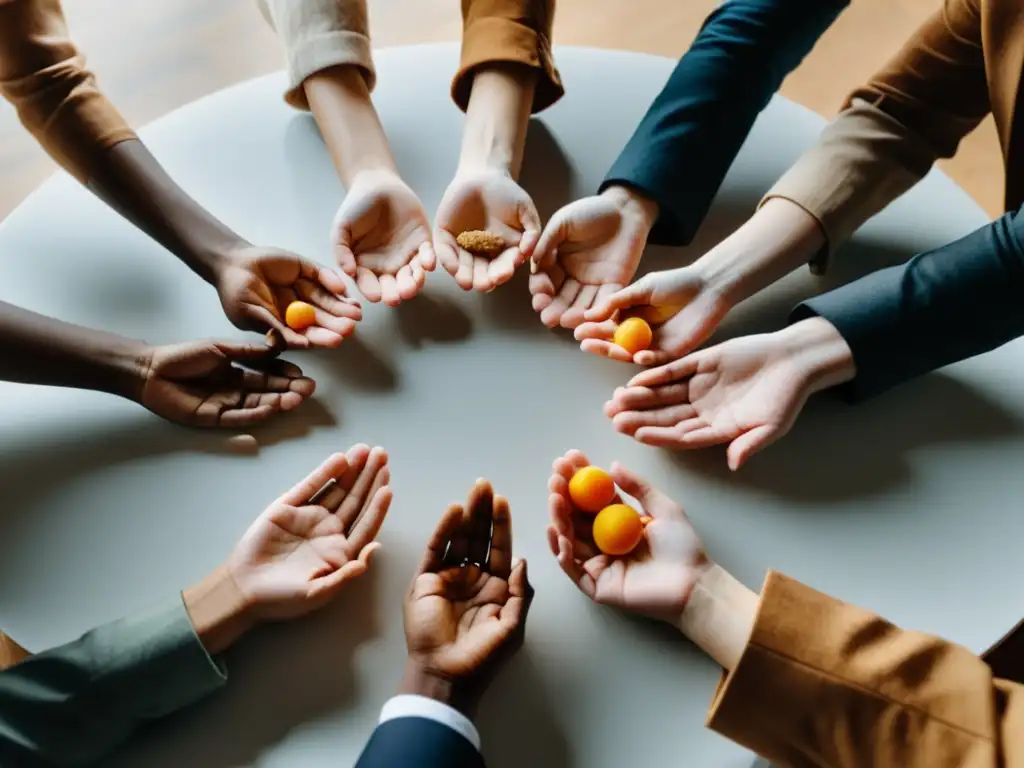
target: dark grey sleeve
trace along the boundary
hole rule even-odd
[[[1024,209],[1004,215],[990,224],[946,246],[916,256],[904,265],[885,269],[798,305],[791,317],[792,322],[819,315],[833,324],[851,347],[856,368],[856,378],[842,386],[841,393],[853,401],[869,398],[899,383],[960,360],[984,353],[1024,334]]]

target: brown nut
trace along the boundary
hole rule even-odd
[[[464,231],[457,236],[456,241],[460,247],[471,253],[481,255],[493,257],[505,249],[504,241],[500,236],[488,231],[480,230]]]

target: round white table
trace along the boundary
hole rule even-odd
[[[600,410],[610,391],[630,375],[629,367],[580,353],[569,337],[545,330],[530,308],[524,275],[489,296],[463,294],[446,273],[432,274],[424,296],[397,309],[370,306],[355,338],[335,352],[290,355],[318,380],[316,400],[258,431],[260,454],[244,457],[225,450],[225,436],[166,425],[134,405],[98,394],[10,385],[0,389],[0,626],[29,648],[42,649],[172,594],[219,564],[261,508],[331,452],[361,441],[388,447],[396,500],[381,536],[385,549],[369,577],[310,620],[258,632],[229,656],[230,686],[215,698],[153,729],[114,762],[124,766],[341,766],[353,763],[400,676],[404,655],[400,605],[412,569],[441,511],[484,475],[512,501],[516,553],[529,558],[536,591],[526,647],[487,695],[479,722],[490,767],[651,765],[750,766],[753,756],[702,727],[719,670],[677,634],[590,604],[560,572],[544,541],[550,461],[570,447],[582,447],[597,464],[622,459],[684,502],[714,555],[752,587],[770,566],[899,621],[983,649],[1021,616],[1024,436],[1024,347],[1017,343],[900,388],[854,411],[824,396],[813,402],[792,434],[733,477],[720,449],[674,456],[618,437]],[[160,342],[209,336],[240,336],[225,320],[213,290],[65,176],[54,177],[0,226],[0,297],[59,318]],[[283,105],[284,78],[276,74],[239,85],[178,110],[141,131],[150,147],[183,186],[252,241],[283,246],[329,264],[328,226],[343,193],[312,119]],[[617,52],[562,48],[557,54],[568,95],[531,125],[522,180],[546,217],[563,203],[593,191],[675,64],[667,59]],[[824,282],[801,270],[733,314],[721,335],[778,327],[796,298],[960,236],[987,221],[981,210],[943,174],[935,173],[864,228]],[[447,96],[458,47],[441,45],[380,51],[376,100],[404,177],[433,211],[455,167],[462,118]],[[723,187],[698,243],[685,251],[649,250],[647,268],[691,260],[747,216],[760,195],[816,136],[824,120],[778,96],[762,116]]]

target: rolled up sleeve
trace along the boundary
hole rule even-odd
[[[968,650],[940,638],[901,629],[870,612],[836,600],[780,574],[768,574],[750,640],[733,672],[725,674],[711,704],[708,727],[786,768],[936,768],[943,766],[982,768],[1019,764],[1023,753],[1024,689],[1015,684],[994,679],[988,665]]]
[[[0,94],[14,106],[22,123],[49,154],[63,167],[83,183],[88,181],[96,159],[112,146],[136,136],[117,110],[98,90],[94,75],[85,67],[85,60],[71,40],[59,0],[8,0],[0,3]]]
[[[261,12],[277,33],[285,48],[288,88],[284,95],[286,102],[298,109],[308,110],[309,106],[303,87],[304,80],[317,73],[335,66],[356,66],[362,73],[369,89],[373,89],[376,77],[372,57],[367,6],[366,0],[256,0]]]
[[[555,67],[552,49],[552,28],[555,9],[555,0],[462,0],[463,32],[460,66],[451,86],[452,98],[463,112],[468,107],[474,72],[483,65],[490,63],[518,63],[537,69],[538,77],[532,107],[534,113],[543,110],[560,99],[564,92],[559,73]]]

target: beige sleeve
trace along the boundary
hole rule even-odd
[[[784,198],[800,206],[817,219],[826,235],[826,244],[810,263],[811,271],[819,275],[826,271],[831,253],[850,237],[862,224],[916,184],[929,170],[937,156],[930,146],[891,116],[862,100],[854,100],[822,133],[817,143],[804,153],[767,193],[761,203],[775,197]]]
[[[361,70],[371,91],[375,83],[375,72],[373,67],[366,0],[255,0],[264,16],[284,43],[289,84],[285,99],[290,105],[299,109],[308,110],[309,106],[302,86],[304,81],[313,74],[334,66],[353,65]]]

